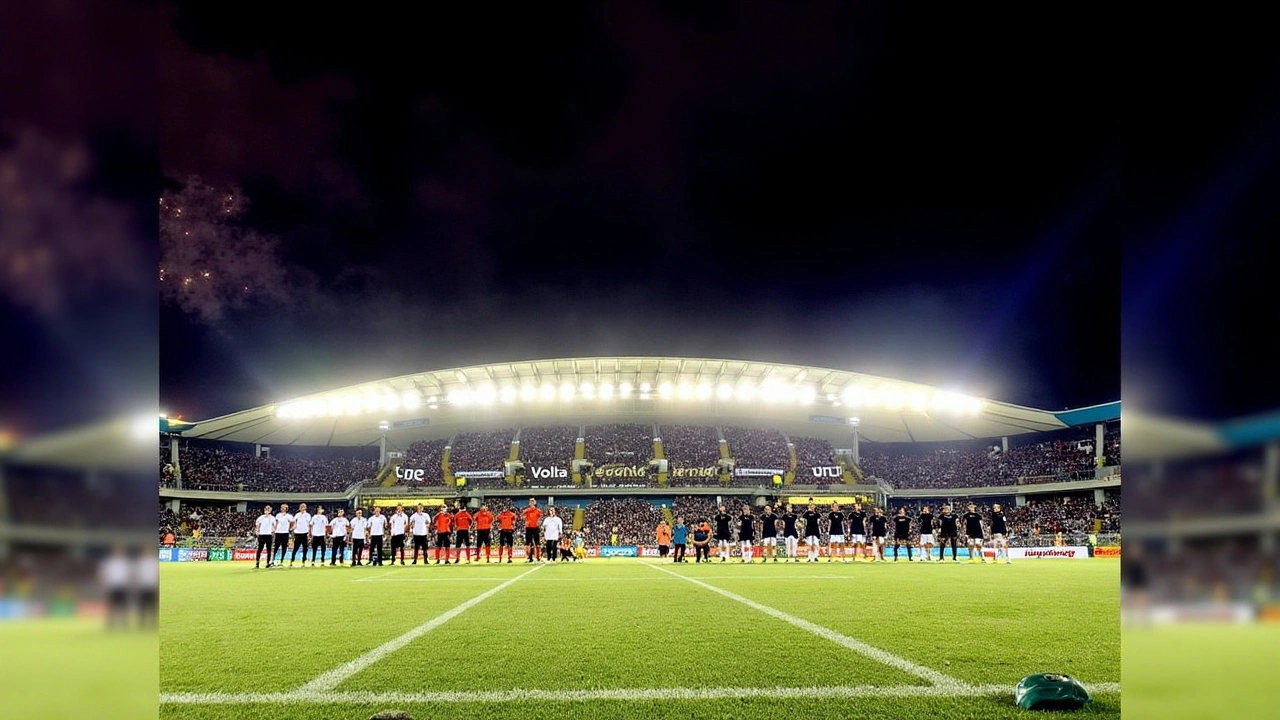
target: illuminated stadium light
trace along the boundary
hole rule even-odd
[[[410,410],[418,409],[421,405],[421,396],[417,393],[412,391],[404,392],[401,398],[401,402],[404,408]]]
[[[389,390],[384,392],[380,399],[379,408],[384,411],[390,412],[399,409],[400,405],[400,398]]]
[[[614,388],[612,382],[603,382],[599,389],[599,397],[603,400],[608,400],[612,398],[614,393]]]
[[[522,386],[519,392],[520,397],[522,400],[527,402],[535,400],[538,396],[538,392],[535,386],[527,384]]]
[[[697,399],[704,401],[709,400],[712,396],[714,390],[710,382],[703,382],[698,385],[695,392]]]
[[[633,386],[628,382],[624,382],[620,384],[618,389],[620,397],[624,399],[628,399],[633,391]]]
[[[647,393],[651,392],[652,388],[651,384],[648,382],[642,382],[639,389],[643,393]]]
[[[544,401],[550,401],[555,399],[556,395],[556,388],[552,383],[548,382],[542,385],[540,391],[540,398]]]
[[[560,396],[562,400],[573,400],[576,390],[572,382],[565,381],[560,388]]]
[[[678,398],[682,400],[687,400],[692,398],[694,394],[694,390],[692,384],[687,381],[682,381],[677,387],[676,393]]]
[[[845,404],[851,406],[856,406],[861,404],[864,400],[864,394],[859,387],[850,385],[843,390],[841,396]]]
[[[436,395],[432,395],[427,398],[427,402],[431,404],[437,403],[438,399]]]
[[[669,381],[664,381],[659,385],[658,392],[660,398],[665,399],[670,399],[674,392],[673,384]]]
[[[972,415],[980,414],[984,404],[982,400],[977,398],[967,398],[965,407],[965,411]]]
[[[760,399],[766,403],[773,403],[779,401],[781,398],[777,383],[771,379],[767,379],[761,385],[759,392]]]
[[[646,401],[652,399],[652,395],[647,392],[641,392],[639,398]]]
[[[580,391],[583,397],[587,399],[592,399],[595,395],[595,387],[593,383],[589,381],[584,381],[580,387]]]
[[[375,411],[381,407],[380,399],[378,395],[370,391],[366,391],[362,396],[361,409],[366,412]]]
[[[486,385],[475,391],[475,401],[482,405],[491,405],[497,400],[498,394],[497,390],[491,385]]]
[[[756,388],[750,381],[741,383],[736,392],[739,399],[743,401],[752,401],[756,396]]]
[[[929,396],[924,390],[916,390],[910,394],[908,403],[910,408],[914,411],[919,412],[925,411],[929,406]]]
[[[886,409],[895,410],[901,408],[906,404],[907,398],[906,393],[898,389],[893,389],[886,392],[882,395],[881,403]]]
[[[826,400],[829,402],[834,402],[837,400],[837,396],[833,393],[826,393]]]
[[[800,403],[806,405],[814,403],[817,397],[817,392],[812,386],[802,386],[797,393],[797,398]]]
[[[716,389],[716,394],[717,398],[723,401],[731,400],[733,394],[733,390],[731,386],[726,383],[720,383]]]
[[[510,404],[514,403],[518,396],[518,392],[514,386],[506,385],[499,392],[499,396],[502,402],[506,404]]]

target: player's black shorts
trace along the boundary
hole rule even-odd
[[[469,530],[457,530],[455,534],[455,547],[469,547],[470,534]]]
[[[526,528],[525,533],[525,542],[526,546],[536,546],[540,544],[540,530],[537,528]]]
[[[755,538],[753,533],[739,534],[739,542],[754,542]]]
[[[732,541],[732,537],[728,534],[717,533],[714,538],[717,542],[721,541],[728,542]]]
[[[798,534],[795,532],[785,532],[784,534],[784,538],[797,538],[798,540]]]
[[[491,530],[487,529],[479,529],[476,533],[476,543],[478,547],[490,546],[492,542],[491,537]]]
[[[451,541],[451,537],[450,533],[437,533],[436,546],[439,548],[449,548]]]
[[[983,534],[967,534],[968,541],[980,541],[984,539]]]
[[[277,549],[288,546],[290,533],[286,532],[287,533],[276,533],[275,537],[275,541]],[[305,539],[305,534],[302,535]]]
[[[405,544],[405,536],[402,534],[393,534],[391,537],[391,549],[395,550],[396,549],[403,548]]]
[[[499,546],[513,547],[514,543],[514,530],[499,530]]]
[[[413,544],[414,548],[420,548],[424,549],[428,547],[428,535],[413,535]]]

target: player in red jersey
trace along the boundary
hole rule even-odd
[[[541,509],[537,507],[536,498],[530,498],[528,506],[522,512],[525,524],[525,538],[528,556],[527,562],[532,563],[536,560],[541,561],[540,524],[543,514]]]
[[[440,558],[442,548],[444,552],[444,564],[449,564],[449,549],[453,518],[447,505],[441,507],[434,520],[437,536],[435,551],[435,558],[437,566],[441,563]]]
[[[473,520],[473,516],[467,510],[465,505],[461,505],[454,515],[455,535],[455,554],[454,563],[459,565],[464,557],[469,565],[471,561],[470,552],[470,532]]]
[[[500,512],[497,518],[499,523],[499,562],[502,562],[502,551],[504,546],[507,550],[507,564],[512,563],[512,557],[514,542],[514,526],[519,517],[515,511],[511,508],[507,507]]]
[[[475,516],[476,530],[476,545],[473,559],[478,562],[481,546],[483,545],[487,564],[490,562],[491,542],[491,530],[494,517],[492,512],[488,510],[487,505],[482,505]]]

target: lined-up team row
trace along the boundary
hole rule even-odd
[[[989,520],[978,513],[975,504],[969,503],[967,512],[957,515],[947,503],[936,516],[927,505],[914,519],[901,507],[894,516],[887,516],[878,505],[869,515],[858,503],[846,514],[838,503],[832,503],[828,511],[821,513],[812,501],[800,514],[788,503],[779,515],[769,505],[757,516],[749,505],[743,505],[741,514],[735,518],[721,504],[715,516],[689,527],[680,516],[672,528],[666,528],[664,520],[657,530],[658,546],[662,549],[667,539],[673,544],[675,562],[684,562],[684,548],[691,536],[695,551],[695,562],[708,561],[711,541],[716,544],[721,562],[728,561],[734,541],[734,524],[743,562],[751,562],[758,540],[765,560],[777,561],[778,538],[782,538],[786,558],[799,563],[799,544],[804,540],[807,562],[818,562],[824,529],[827,535],[828,561],[845,561],[845,549],[852,551],[851,560],[869,552],[873,561],[885,561],[885,550],[891,535],[895,561],[900,548],[905,547],[908,560],[913,560],[913,547],[920,547],[923,561],[931,560],[932,547],[938,546],[940,561],[947,545],[951,546],[952,560],[958,562],[957,549],[962,524],[971,562],[987,562],[981,551],[989,531],[998,562],[1009,563],[1006,519],[1000,504],[994,504]]]
[[[282,566],[287,556],[290,566],[294,565],[301,550],[303,565],[315,565],[317,556],[324,565],[326,550],[330,551],[329,565],[337,565],[350,546],[353,566],[361,566],[367,548],[370,565],[383,565],[388,557],[393,564],[398,553],[401,565],[405,565],[405,549],[412,543],[412,564],[417,564],[419,553],[427,563],[431,533],[435,534],[434,555],[437,565],[478,561],[482,548],[487,562],[491,562],[492,534],[496,524],[498,539],[498,562],[502,561],[504,547],[511,563],[517,523],[523,521],[526,546],[530,548],[527,561],[582,558],[586,541],[581,532],[570,537],[555,507],[549,507],[545,514],[533,497],[519,515],[508,507],[496,515],[484,504],[473,514],[462,505],[455,509],[444,505],[433,515],[421,504],[413,514],[406,514],[403,505],[397,505],[394,514],[384,515],[381,507],[375,507],[367,518],[359,507],[349,519],[343,507],[330,519],[319,505],[312,514],[302,502],[296,514],[290,513],[288,504],[281,504],[277,513],[268,504],[254,522],[257,541],[254,566],[259,568],[265,550],[268,568]],[[452,562],[449,553],[451,546],[454,551]]]

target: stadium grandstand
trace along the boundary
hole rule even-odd
[[[252,540],[252,520],[266,504],[307,502],[337,508],[447,503],[521,507],[531,495],[567,510],[566,521],[575,529],[588,528],[595,543],[615,540],[628,545],[650,544],[656,521],[682,512],[704,518],[718,503],[758,506],[814,497],[823,503],[860,501],[891,508],[974,501],[985,509],[997,501],[1009,507],[1017,544],[1094,544],[1118,537],[1120,460],[1119,403],[1060,412],[1034,409],[918,384],[833,369],[735,360],[664,357],[592,357],[515,362],[430,371],[335,389],[202,421],[168,424],[160,433],[160,537],[178,546],[247,546]]]

